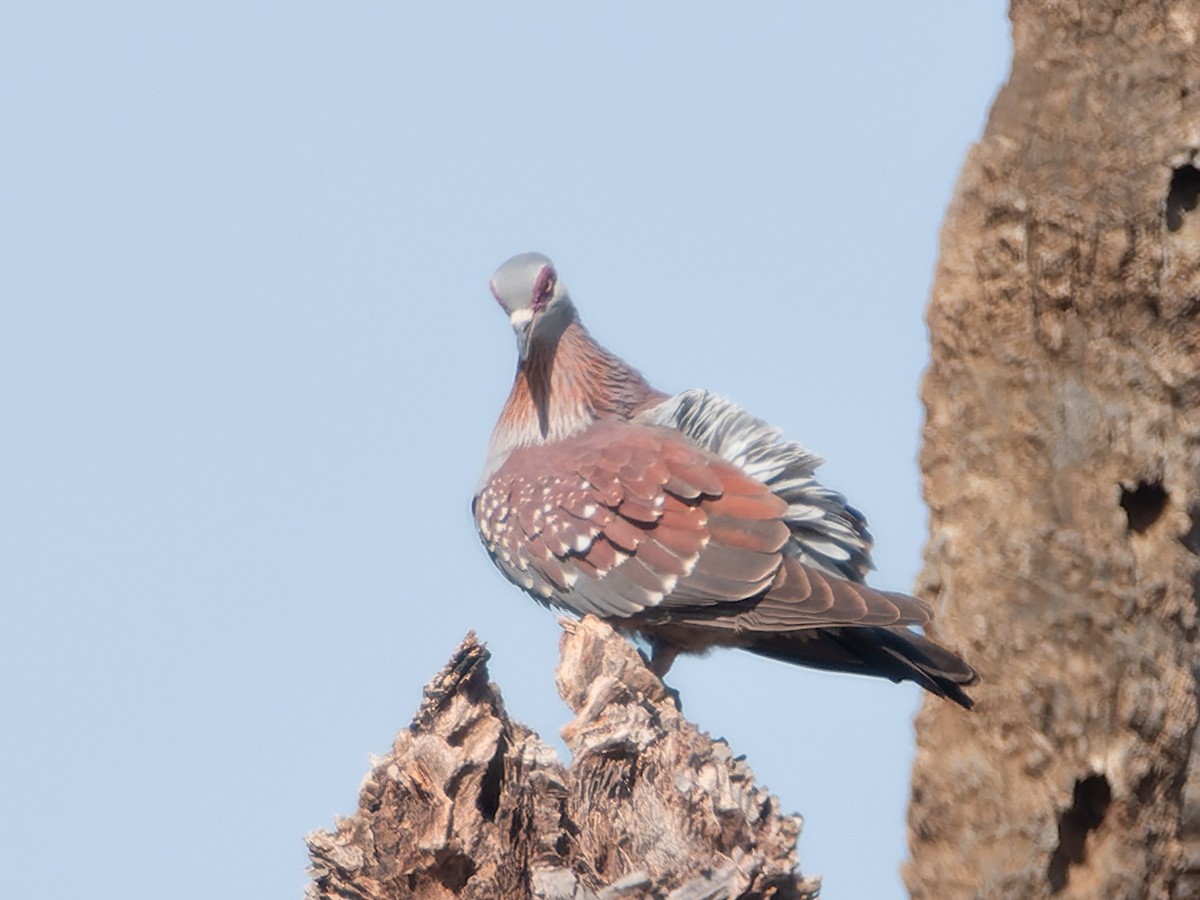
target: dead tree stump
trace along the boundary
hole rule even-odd
[[[777,799],[756,786],[749,767],[722,741],[709,738],[681,715],[672,696],[628,642],[599,620],[589,617],[580,622],[565,622],[558,690],[577,717],[562,730],[573,760],[565,768],[539,736],[507,716],[498,688],[487,680],[488,650],[470,633],[428,687],[414,720],[364,779],[357,814],[307,838],[312,863],[308,899],[387,900],[402,898],[538,898],[542,900],[777,898],[784,900],[815,897],[819,881],[798,874],[795,853],[801,819],[780,813]]]

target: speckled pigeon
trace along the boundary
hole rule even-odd
[[[969,708],[973,703],[962,688],[977,681],[976,673],[958,656],[909,628],[930,622],[930,607],[908,595],[875,590],[864,583],[873,543],[862,515],[813,476],[822,459],[726,399],[697,388],[671,397],[651,387],[636,370],[592,340],[550,258],[527,252],[505,262],[494,275],[490,288],[515,330],[520,359],[514,384],[495,428],[472,508],[480,537],[500,572],[540,602],[579,615],[591,613],[650,642],[654,670],[663,675],[677,654],[730,645],[799,665],[910,681]]]

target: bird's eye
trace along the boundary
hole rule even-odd
[[[556,281],[553,271],[548,271],[543,274],[535,288],[534,307],[540,310],[552,299]]]

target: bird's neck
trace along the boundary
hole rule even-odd
[[[554,442],[575,434],[603,417],[614,416],[629,419],[640,409],[667,396],[650,387],[636,370],[595,342],[574,314],[555,338],[534,342],[527,357],[519,366],[514,384],[493,436],[493,451],[506,452],[516,447]]]

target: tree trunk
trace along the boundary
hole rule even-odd
[[[1013,72],[994,105],[983,139],[970,153],[947,217],[929,312],[933,359],[922,388],[928,416],[921,461],[932,526],[920,591],[937,606],[937,635],[962,650],[983,676],[974,717],[933,701],[921,711],[909,819],[911,858],[904,875],[914,898],[1001,897],[1200,897],[1200,764],[1192,748],[1197,716],[1196,646],[1200,523],[1200,177],[1195,157],[1200,146],[1200,6],[1193,0],[1013,0]]]
[[[536,734],[508,718],[497,688],[487,682],[487,651],[470,634],[429,687],[415,719],[364,780],[357,815],[308,838],[313,875],[306,897],[372,900],[441,898],[577,900],[724,900],[762,898],[793,900],[815,897],[818,883],[796,873],[795,847],[800,818],[780,814],[777,799],[755,786],[751,770],[721,741],[713,741],[680,715],[673,697],[625,639],[591,616],[581,622],[566,622],[558,692],[578,715],[563,731],[573,762],[565,768]]]

